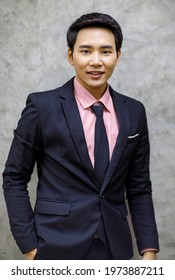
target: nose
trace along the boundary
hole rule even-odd
[[[104,64],[103,63],[101,59],[101,55],[97,52],[95,52],[92,54],[91,55],[89,63],[91,66],[96,66]]]

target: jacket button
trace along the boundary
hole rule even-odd
[[[105,197],[104,193],[103,195],[102,193],[101,198],[104,199]]]

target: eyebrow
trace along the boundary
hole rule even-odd
[[[100,47],[100,48],[105,49],[113,49],[113,46],[111,45],[103,45],[101,46]],[[94,48],[90,45],[81,45],[78,47],[82,49],[83,48]]]

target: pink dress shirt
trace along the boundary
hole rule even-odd
[[[115,110],[114,109],[113,102],[111,96],[109,92],[109,87],[107,87],[107,89],[101,99],[97,101],[93,95],[89,92],[80,84],[76,78],[74,80],[74,93],[75,97],[78,107],[83,126],[85,138],[90,158],[93,166],[94,166],[94,138],[96,117],[91,108],[90,108],[93,104],[98,102],[102,102],[105,107],[103,115],[104,121],[105,126],[109,144],[109,148],[110,160],[112,155],[112,154],[117,138],[119,129],[119,125]]]

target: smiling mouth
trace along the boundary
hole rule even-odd
[[[86,72],[93,78],[97,78],[96,79],[101,77],[104,73],[105,72],[99,71],[90,71]]]

